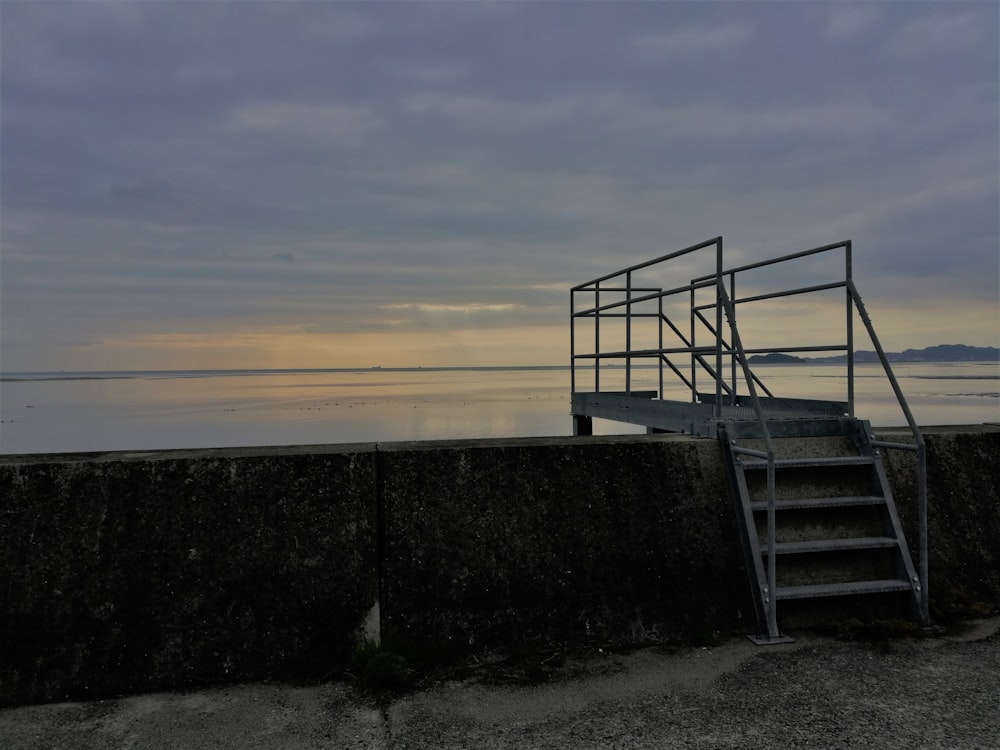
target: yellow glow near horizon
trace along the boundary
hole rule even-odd
[[[458,329],[424,332],[318,333],[289,328],[228,332],[153,334],[108,339],[97,344],[75,348],[70,368],[77,370],[240,369],[293,369],[371,367],[550,365],[569,364],[568,331],[563,325],[527,328]]]
[[[378,323],[391,329],[371,332],[320,332],[296,325],[224,331],[195,331],[117,336],[60,350],[57,358],[25,369],[56,370],[274,369],[321,368],[559,365],[569,364],[569,324],[563,323],[538,326],[476,327],[469,321],[463,326],[435,317],[482,311],[475,306],[429,306],[422,330],[391,330],[398,322],[383,320]],[[881,343],[888,352],[954,343],[982,346],[997,346],[998,307],[966,301],[958,321],[946,301],[921,307],[918,315],[910,308],[882,308],[875,299],[869,308]],[[819,304],[801,305],[792,300],[739,307],[738,315],[743,343],[748,349],[845,343],[845,309],[842,301],[832,297]],[[606,320],[601,327],[602,350],[625,348],[625,322]],[[656,348],[657,334],[640,321],[633,329],[632,348]],[[593,322],[580,320],[575,329],[580,353],[593,349]],[[858,316],[855,320],[855,349],[874,349]],[[710,331],[699,329],[697,344],[710,345]],[[823,356],[823,352],[800,352],[799,357]],[[681,345],[666,335],[664,346]],[[688,330],[685,319],[680,328]]]

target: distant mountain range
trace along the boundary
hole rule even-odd
[[[1000,349],[993,347],[979,347],[960,344],[954,345],[945,344],[919,349],[907,349],[901,352],[886,352],[887,359],[891,362],[967,362],[1000,361]],[[752,356],[747,360],[751,364],[801,364],[842,363],[846,362],[846,355],[805,358],[779,353]],[[879,361],[878,354],[873,351],[856,351],[854,357],[855,363],[873,363]]]

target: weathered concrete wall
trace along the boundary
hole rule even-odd
[[[374,453],[354,446],[290,452],[160,452],[137,458],[115,455],[69,459],[3,460],[0,472],[0,703],[44,700],[216,682],[323,673],[344,659],[351,640],[345,637],[377,599],[374,474]]]
[[[89,696],[215,682],[328,674],[347,659],[353,632],[375,602],[381,605],[383,636],[407,647],[455,652],[525,643],[636,639],[755,629],[735,523],[716,443],[662,434],[651,436],[534,439],[0,458],[0,704]],[[932,606],[940,612],[969,601],[1000,604],[1000,428],[928,431]],[[916,508],[906,454],[890,454],[898,502],[914,548]]]
[[[430,640],[459,650],[486,644],[547,640],[618,639],[750,627],[742,616],[753,618],[733,514],[716,442],[664,436],[656,439],[594,438],[383,446],[380,456],[383,515],[382,634],[396,642]]]
[[[986,603],[1000,606],[1000,426],[985,426],[980,428],[949,427],[925,428],[924,435],[927,446],[930,591],[932,614],[942,616]],[[892,486],[911,550],[916,551],[918,514],[914,468],[916,461],[914,454],[888,450],[887,458]],[[906,433],[883,430],[880,434],[891,440],[906,438]]]

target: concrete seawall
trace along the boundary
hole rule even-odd
[[[539,642],[645,641],[717,631],[749,631],[755,627],[733,512],[716,442],[662,434],[651,436],[531,439],[3,457],[0,464],[0,705],[269,678],[321,678],[346,663],[359,627],[380,613],[381,636],[401,647],[451,655]],[[932,609],[937,612],[1000,604],[1000,427],[928,429]],[[908,454],[890,454],[897,501],[913,547],[916,514]]]

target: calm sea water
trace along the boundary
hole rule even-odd
[[[571,435],[569,368],[471,369],[425,370],[230,371],[99,373],[24,373],[3,375],[0,384],[0,454],[221,447],[500,437]],[[894,369],[917,420],[922,425],[1000,422],[1000,364],[994,363],[897,364]],[[846,400],[846,371],[838,365],[797,365],[754,368],[775,395]],[[856,414],[881,427],[906,423],[880,367],[864,364],[856,368]],[[595,420],[596,434],[641,433],[641,427]],[[636,370],[632,388],[654,388],[657,377],[655,370]],[[667,398],[687,398],[680,390]]]

